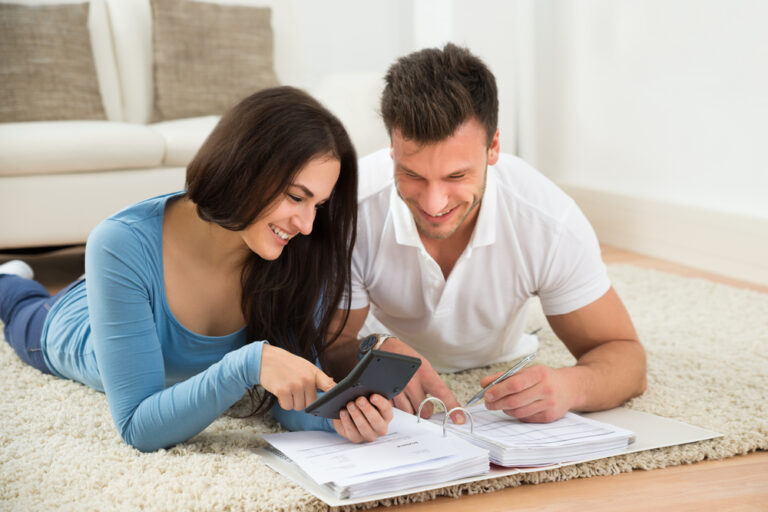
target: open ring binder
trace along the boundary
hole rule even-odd
[[[563,418],[547,424],[527,423],[508,416],[501,411],[476,406],[471,409],[472,426],[477,425],[479,432],[472,433],[466,428],[443,422],[443,436],[439,436],[441,421],[414,421],[413,415],[394,409],[387,436],[380,437],[376,442],[361,444],[340,440],[338,434],[324,431],[300,431],[262,435],[271,448],[258,450],[267,464],[293,479],[333,507],[434,489],[441,486],[574,464],[620,454],[714,438],[720,434],[638,411],[620,408],[599,414],[602,421],[568,412]],[[641,431],[639,444],[630,448],[628,444],[634,433],[619,425],[637,426]],[[438,398],[430,398],[419,404],[418,413],[430,401],[446,407]],[[455,409],[443,413],[449,416]]]
[[[470,420],[470,432],[474,433],[474,420],[471,413],[465,407],[456,407],[448,411],[446,406],[442,400],[436,397],[426,397],[420,404],[416,416],[418,424],[421,420],[420,414],[423,407],[427,402],[436,402],[441,405],[445,413],[442,424],[443,433],[443,437],[447,437],[446,424],[448,419],[453,412],[459,410],[463,411]]]

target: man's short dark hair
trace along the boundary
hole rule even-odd
[[[467,49],[448,43],[442,49],[436,48],[424,49],[402,57],[390,67],[385,77],[386,85],[382,95],[381,112],[387,130],[391,138],[393,130],[398,130],[404,138],[423,144],[435,143],[445,139],[453,134],[459,125],[474,117],[485,127],[489,147],[496,131],[498,119],[498,98],[495,77],[484,63]]]

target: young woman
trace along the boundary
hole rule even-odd
[[[142,451],[150,451],[180,443],[200,432],[257,384],[277,398],[274,415],[290,429],[331,429],[353,441],[371,440],[385,433],[393,412],[390,403],[379,395],[351,402],[334,423],[299,412],[334,382],[313,363],[322,359],[324,348],[335,340],[326,337],[332,316],[349,287],[351,247],[355,239],[357,178],[356,155],[342,124],[310,96],[290,87],[266,89],[245,99],[224,116],[187,168],[186,191],[148,199],[117,213],[100,224],[89,236],[85,257],[86,275],[53,297],[36,281],[14,274],[32,274],[21,261],[0,266],[0,313],[7,340],[22,360],[44,372],[71,379],[105,392],[114,422],[123,440]]]

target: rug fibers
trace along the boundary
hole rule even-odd
[[[270,416],[241,419],[250,404],[244,399],[192,440],[167,450],[143,454],[122,442],[113,425],[104,395],[77,383],[46,376],[22,364],[5,342],[0,345],[0,510],[134,510],[323,511],[329,507],[263,464],[254,449],[264,444],[258,435],[282,430]],[[630,408],[664,416],[723,433],[723,438],[604,459],[574,466],[471,483],[364,505],[360,508],[428,500],[441,495],[454,496],[492,491],[506,487],[655,468],[734,456],[768,448],[768,294],[625,265],[609,265],[611,280],[629,310],[648,355],[648,390],[626,404]],[[527,325],[531,329],[541,326],[538,363],[556,367],[573,364],[573,358],[548,327],[539,307],[534,305]],[[479,377],[506,368],[500,364],[444,377],[462,403],[474,393]]]

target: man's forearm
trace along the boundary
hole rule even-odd
[[[323,367],[330,376],[338,382],[346,376],[358,362],[357,351],[358,353],[359,340],[355,337],[342,335],[326,349],[322,358]]]
[[[575,366],[560,369],[568,380],[572,391],[572,403],[570,409],[578,411],[595,411],[608,409],[621,405],[629,399],[643,393],[646,388],[646,356],[642,345],[636,341],[612,341],[596,347],[580,357]]]
[[[358,336],[368,314],[368,307],[360,309],[347,311],[338,309],[333,321],[329,333],[329,337],[333,338],[337,332],[339,337],[327,347],[321,356],[322,365],[326,372],[337,381],[344,378],[358,362],[357,356],[359,344]]]

